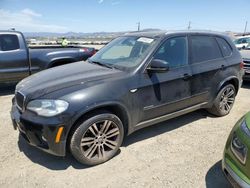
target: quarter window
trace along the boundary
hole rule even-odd
[[[222,55],[220,51],[219,47],[217,43],[213,37],[205,36],[192,36],[190,37],[191,47],[191,53],[192,63],[197,63],[205,61],[213,60],[218,58],[222,58]]]
[[[176,37],[174,38],[168,39],[158,50],[154,56],[155,59],[158,59],[163,60],[169,63],[169,67],[172,68],[174,68],[182,66],[187,64],[187,42],[186,37]]]
[[[0,35],[0,51],[8,51],[15,50],[20,48],[17,36],[15,35],[8,34],[6,35]]]
[[[216,38],[220,47],[224,57],[230,56],[232,53],[232,49],[230,45],[225,40],[221,38]]]

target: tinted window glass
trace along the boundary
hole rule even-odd
[[[240,44],[242,40],[243,39],[237,39],[235,40],[234,41],[235,44]]]
[[[19,44],[18,39],[16,35],[0,35],[0,50],[3,51],[7,51],[19,49]]]
[[[224,57],[229,56],[232,54],[232,49],[230,45],[225,40],[221,38],[216,38],[220,47]]]
[[[192,63],[197,63],[201,62],[215,59],[223,57],[222,56],[220,50],[217,43],[213,37],[205,36],[192,36],[190,37],[191,47],[191,51]]]
[[[175,37],[177,38],[172,38],[167,40],[158,50],[153,58],[163,60],[169,63],[170,68],[173,68],[182,66],[187,64],[187,46],[186,37]]]

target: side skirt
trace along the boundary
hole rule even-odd
[[[179,116],[189,113],[202,108],[203,107],[208,104],[208,102],[205,102],[198,104],[191,107],[186,108],[175,112],[158,117],[156,117],[156,118],[144,121],[136,125],[134,131],[138,130],[145,127],[165,121]]]

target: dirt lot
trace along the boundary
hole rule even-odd
[[[221,161],[224,145],[228,135],[235,122],[245,113],[250,110],[250,82],[241,88],[231,114],[222,118],[216,118],[209,115],[206,111],[202,110],[141,130],[126,138],[119,154],[107,163],[93,167],[86,167],[79,164],[71,157],[61,158],[52,156],[30,146],[21,138],[19,138],[18,132],[13,130],[9,113],[10,110],[13,87],[9,87],[1,88],[0,105],[0,187],[64,187],[68,186],[73,187],[212,187],[230,187],[223,175],[221,169]]]

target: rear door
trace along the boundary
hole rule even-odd
[[[191,35],[189,37],[190,59],[192,73],[191,84],[191,93],[193,100],[193,105],[201,103],[208,102],[211,97],[210,96],[211,90],[216,83],[216,79],[218,79],[219,75],[227,66],[226,60],[223,58],[222,53],[214,36],[210,36],[202,35]]]
[[[18,81],[28,76],[29,74],[29,67],[27,51],[24,45],[25,44],[20,44],[19,41],[18,35],[14,34],[0,34],[0,82]]]

